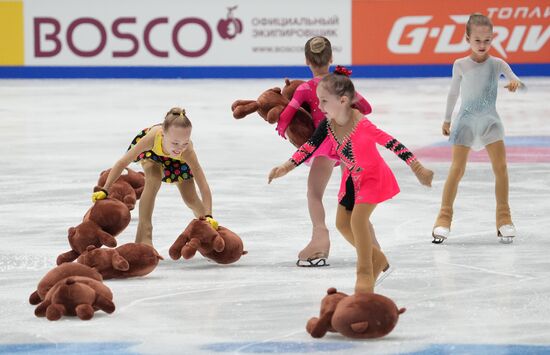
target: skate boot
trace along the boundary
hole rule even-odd
[[[503,203],[501,204],[497,204],[496,211],[497,235],[501,243],[505,244],[509,244],[513,242],[513,239],[516,235],[516,231],[514,226],[512,222],[510,210],[509,205]]]
[[[452,217],[453,212],[451,207],[444,207],[442,206],[440,210],[439,214],[434,227],[432,231],[432,236],[433,238],[432,243],[439,244],[443,243],[448,237],[450,233],[450,228]]]
[[[300,267],[318,267],[329,266],[327,259],[329,255],[330,246],[329,233],[327,227],[314,227],[312,238],[308,245],[299,253],[296,265]]]
[[[513,224],[507,224],[499,227],[497,231],[497,235],[499,238],[501,243],[505,244],[509,244],[513,242],[513,239],[516,235],[516,230]]]
[[[445,227],[439,226],[437,226],[433,229],[432,234],[433,239],[432,243],[436,244],[440,244],[444,242],[448,237],[450,233],[450,229]]]

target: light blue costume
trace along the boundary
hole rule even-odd
[[[445,118],[445,122],[451,122],[452,113],[459,95],[461,99],[461,104],[459,112],[453,122],[449,139],[450,143],[470,147],[474,150],[480,150],[487,145],[504,139],[504,129],[500,118],[496,110],[496,101],[499,77],[502,73],[507,80],[519,80],[508,64],[501,59],[490,56],[482,63],[476,62],[468,56],[454,61],[450,91],[448,97]],[[526,88],[522,83],[520,89]]]

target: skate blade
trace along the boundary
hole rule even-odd
[[[327,263],[326,258],[316,258],[314,259],[300,260],[300,259],[296,261],[296,266],[301,267],[322,267],[329,266],[331,265]]]
[[[502,244],[509,244],[513,243],[513,240],[514,236],[503,236],[498,230],[497,235],[498,239],[499,237],[499,242]]]
[[[436,235],[432,233],[432,237],[433,237],[432,243],[436,244],[440,244],[444,242],[447,238],[443,236],[437,235]]]
[[[375,286],[377,286],[383,282],[394,270],[394,267],[391,265],[389,265],[378,277],[375,283]]]

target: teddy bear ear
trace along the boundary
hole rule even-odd
[[[88,252],[93,250],[97,248],[96,247],[95,245],[90,245],[86,247],[86,251],[88,251]]]
[[[116,270],[124,271],[128,271],[130,266],[128,262],[128,261],[118,254],[117,254],[115,255],[114,255],[111,261],[113,268]]]
[[[327,294],[330,294],[328,295],[332,294],[337,293],[337,289],[333,287],[332,287],[327,290]]]

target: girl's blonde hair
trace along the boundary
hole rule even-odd
[[[185,109],[178,107],[174,107],[169,110],[165,117],[164,121],[162,125],[163,130],[167,130],[172,126],[185,128],[193,126],[190,121],[186,115]]]
[[[309,39],[305,45],[305,56],[310,64],[317,67],[321,67],[330,64],[332,57],[332,49],[330,41],[326,38],[321,36],[317,36]]]
[[[355,96],[356,94],[353,82],[351,80],[348,76],[340,74],[332,73],[327,75],[321,79],[318,85],[322,85],[330,94],[335,95],[339,97],[345,96],[349,98],[350,105],[354,103]]]
[[[474,13],[472,14],[471,14],[467,22],[466,27],[466,35],[470,37],[472,25],[473,26],[488,26],[491,30],[492,32],[493,28],[493,25],[490,19],[486,16],[480,13]]]

